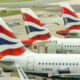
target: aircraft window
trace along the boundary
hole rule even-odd
[[[39,65],[41,64],[40,62]]]
[[[57,62],[56,65],[58,65]]]
[[[72,64],[75,65],[75,63]]]
[[[48,64],[51,65],[51,63]]]
[[[68,65],[68,63],[65,64]]]
[[[51,64],[54,65],[54,63]]]
[[[41,64],[44,65],[44,63]]]
[[[71,63],[68,64],[71,65]]]
[[[61,65],[61,63],[58,64]]]
[[[64,63],[63,64],[64,66]]]
[[[47,63],[44,64],[47,65]]]

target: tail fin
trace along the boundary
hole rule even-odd
[[[37,40],[46,40],[50,38],[51,36],[51,35],[47,28],[45,27],[44,26],[40,21],[36,15],[35,16],[35,12],[34,14],[33,11],[31,9],[27,8],[22,8],[21,10],[24,22],[27,33],[28,37],[28,39]]]
[[[6,24],[3,20],[4,19],[0,18],[0,59],[1,59],[5,56],[10,56],[8,55],[13,56],[17,56],[22,54],[22,52],[23,54],[25,50],[23,45],[20,41],[20,40],[16,38],[12,31]]]
[[[71,7],[68,3],[62,3],[60,4],[61,8],[61,12],[62,10],[64,24],[66,28],[74,29],[78,29],[76,28],[80,27],[80,21],[79,17]],[[74,25],[79,25],[75,27]]]
[[[80,20],[78,16],[68,3],[62,3],[60,4],[61,8],[61,9],[63,16],[64,25],[66,29],[64,30],[59,30],[55,33],[62,35],[67,36],[65,35],[69,34],[69,31],[74,30],[80,30]]]
[[[62,13],[63,15],[67,14],[65,15],[70,15],[76,18],[80,18],[78,16],[72,8],[68,3],[60,3]]]

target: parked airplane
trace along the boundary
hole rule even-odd
[[[80,21],[79,14],[78,16],[68,3],[61,3],[60,6],[61,4],[61,9],[63,16],[64,25],[66,29],[64,30],[58,30],[56,33],[64,36],[68,38],[68,37],[75,38],[73,37],[78,38],[80,38]]]
[[[0,20],[0,67],[2,68],[14,70],[16,69],[16,64],[20,65],[23,70],[29,74],[33,74],[42,76],[55,78],[56,77],[73,77],[80,76],[80,54],[38,54],[34,53],[27,49],[26,51],[23,45],[20,41],[20,40],[16,38],[12,31],[5,23],[2,19],[1,17]],[[20,70],[19,66],[18,68],[17,66],[18,70]]]
[[[56,41],[57,48],[56,51],[58,53],[69,53],[67,52],[72,53],[79,53],[80,51],[80,40],[78,37],[77,39],[73,38],[65,38],[67,39],[63,38],[64,39],[58,38],[56,37],[49,32],[46,27],[39,26],[38,24],[39,22],[38,23],[39,20],[36,15],[32,12],[32,10],[28,8],[26,9],[27,8],[22,8],[21,11],[23,16],[25,27],[27,31],[28,38],[31,40],[32,39],[34,39],[34,43],[42,41],[44,40],[45,41]],[[48,35],[46,36],[38,36],[42,34],[42,35],[46,34],[49,34],[49,37]],[[53,44],[51,48],[54,48]],[[25,39],[25,44],[27,44],[26,41]],[[37,36],[39,37],[36,37]],[[43,37],[43,40],[42,39]]]

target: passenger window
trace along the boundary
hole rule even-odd
[[[40,66],[40,63],[39,64]]]
[[[71,63],[68,64],[71,65]]]
[[[57,66],[57,63],[56,64]]]
[[[61,63],[58,64],[61,65]]]
[[[72,64],[75,65],[75,63]]]
[[[65,64],[68,65],[68,63]]]
[[[44,63],[41,64],[44,65]]]
[[[54,65],[54,63],[51,64]]]
[[[47,63],[44,64],[47,65]]]
[[[51,65],[51,63],[48,64]]]
[[[64,66],[64,63],[63,64]]]

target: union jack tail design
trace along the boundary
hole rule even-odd
[[[75,29],[76,30],[80,30],[80,21],[79,17],[71,7],[68,3],[62,3],[60,4],[61,8],[61,9],[63,16],[64,26],[67,28],[65,30],[61,30],[57,31],[57,33],[61,33],[65,35],[70,31]]]
[[[25,50],[23,45],[20,41],[20,40],[16,38],[12,31],[3,20],[4,19],[0,18],[0,59],[1,59],[6,56],[18,56],[24,53]]]
[[[43,25],[35,14],[36,13],[32,13],[34,12],[30,9],[28,8],[22,8],[21,10],[24,22],[27,33],[29,41],[30,40],[46,40],[50,38],[51,36],[51,35],[46,27],[43,26],[45,25]]]

